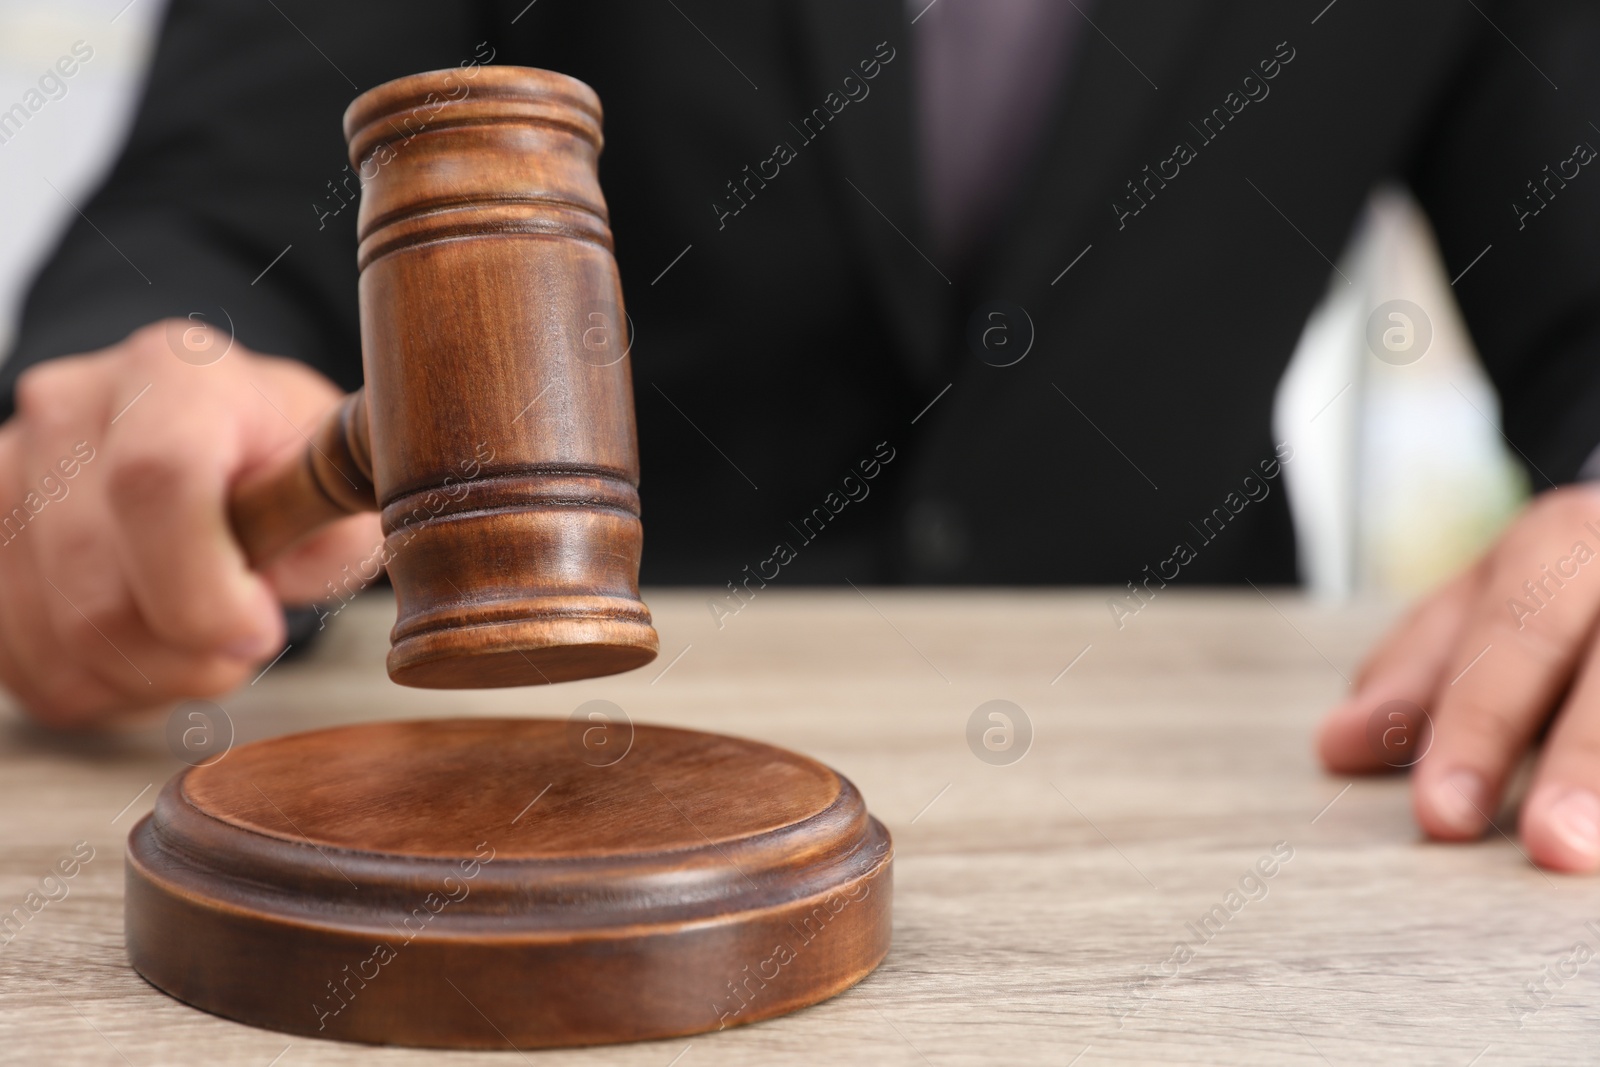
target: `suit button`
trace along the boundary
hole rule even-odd
[[[947,501],[934,498],[925,498],[914,503],[906,515],[906,530],[908,553],[914,567],[937,574],[954,571],[967,560],[969,549],[969,538],[966,523],[957,507]]]

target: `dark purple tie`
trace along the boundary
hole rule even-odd
[[[924,209],[935,237],[937,257],[957,269],[992,233],[1008,197],[1017,192],[1020,179],[1034,157],[1071,54],[1071,44],[1086,27],[1085,18],[1068,0],[933,0],[908,0],[917,84],[917,136]]]

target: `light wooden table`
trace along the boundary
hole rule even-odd
[[[526,1055],[528,1062],[643,1067],[768,1064],[888,1065],[1182,1063],[1499,1065],[1593,1063],[1600,1057],[1600,880],[1542,875],[1500,834],[1469,848],[1419,842],[1402,779],[1348,781],[1320,773],[1310,751],[1311,728],[1391,613],[1378,606],[1323,610],[1284,590],[1200,595],[1170,591],[1118,632],[1101,597],[1090,593],[765,592],[718,630],[701,594],[659,591],[649,597],[663,637],[662,659],[634,675],[545,689],[436,693],[395,688],[381,670],[392,606],[381,594],[347,608],[308,659],[281,663],[254,685],[222,700],[243,740],[347,721],[464,714],[567,716],[584,699],[607,697],[635,718],[757,737],[815,755],[852,778],[897,839],[895,948],[873,977],[835,1000],[786,1018],[686,1040]],[[209,1016],[156,993],[129,968],[122,945],[122,846],[127,831],[178,767],[159,724],[92,743],[52,738],[5,719],[0,726],[0,912],[16,905],[79,839],[92,843],[96,858],[0,952],[0,1060],[32,1064],[412,1064],[510,1062],[519,1054],[374,1049],[278,1035]],[[970,713],[993,698],[1023,707],[1036,733],[1030,751],[1011,766],[980,762],[965,740]],[[1232,914],[1226,897],[1278,841],[1293,855]],[[1188,929],[1219,904],[1227,918],[1205,942]],[[1551,995],[1535,1014],[1523,984],[1542,980]],[[1197,944],[1192,960],[1168,966],[1178,940]],[[1562,964],[1581,941],[1596,955],[1586,965]]]

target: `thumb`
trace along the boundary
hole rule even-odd
[[[261,575],[283,603],[310,604],[336,597],[347,598],[369,585],[382,574],[385,557],[383,551],[384,540],[379,514],[368,512],[337,520],[299,542],[266,566]]]

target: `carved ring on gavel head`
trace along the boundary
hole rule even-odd
[[[381,507],[385,540],[382,553],[398,601],[387,670],[401,685],[446,688],[541,684],[630,670],[654,659],[659,643],[637,585],[642,539],[637,488],[639,469],[624,308],[596,166],[602,145],[600,100],[574,78],[528,68],[479,67],[470,79],[458,71],[419,75],[388,83],[357,97],[344,116],[350,158],[363,183],[358,225],[359,298],[365,389],[348,397],[299,455],[236,486],[229,508],[233,526],[252,564],[263,563],[329,520]]]

